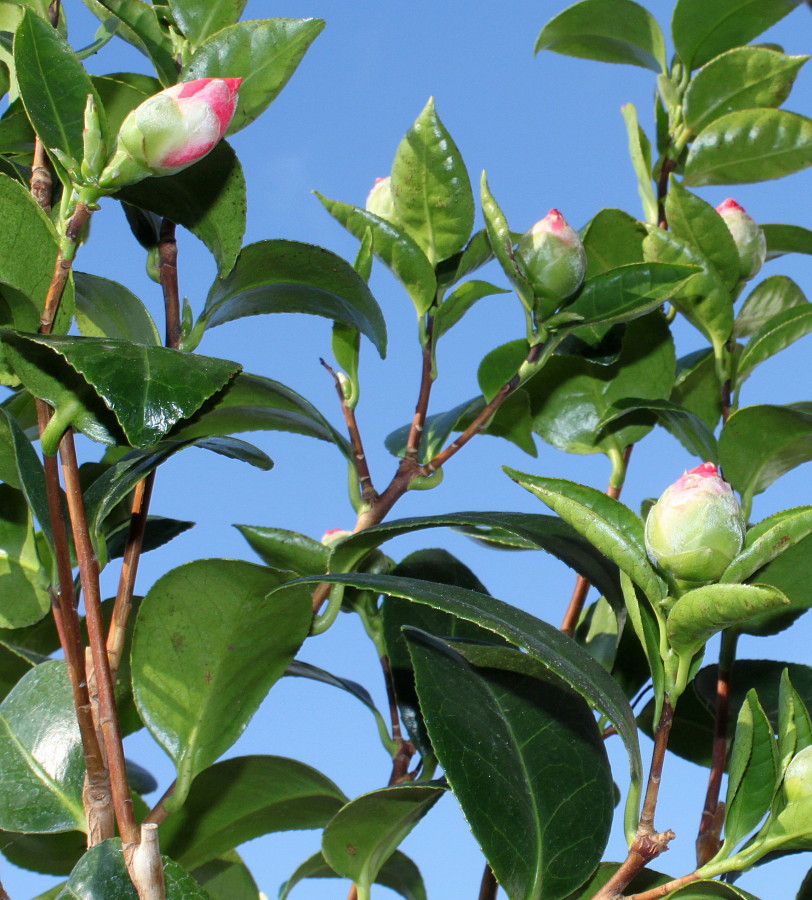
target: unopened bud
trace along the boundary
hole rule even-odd
[[[563,216],[553,208],[546,216],[521,236],[516,248],[516,255],[525,275],[539,297],[554,301],[554,305],[544,304],[548,308],[544,312],[552,312],[558,305],[577,291],[583,280],[587,265],[586,254],[578,234],[569,226]]]
[[[794,756],[787,768],[783,782],[783,789],[785,797],[789,802],[806,799],[812,796],[812,746],[807,746]]]
[[[378,217],[395,224],[397,218],[391,188],[390,177],[378,177],[373,187],[367,197],[365,209]]]
[[[328,529],[323,535],[320,542],[327,547],[332,548],[343,539],[351,535],[352,532],[342,529],[334,528],[336,529]]]
[[[98,109],[92,94],[88,94],[84,117],[83,140],[83,158],[81,164],[81,174],[86,181],[96,182],[107,160],[107,149],[102,135]]]
[[[687,472],[666,490],[650,511],[646,520],[645,543],[649,557],[665,574],[684,582],[702,584],[717,581],[732,560],[740,551],[744,541],[745,525],[743,514],[730,486],[721,478],[714,464],[704,463]]]
[[[754,277],[761,268],[766,259],[766,239],[763,231],[738,203],[729,197],[715,209],[724,220],[726,225],[732,236],[738,252],[740,263],[740,277],[745,281]]]

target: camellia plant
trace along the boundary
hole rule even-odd
[[[352,262],[317,245],[273,237],[245,245],[246,183],[228,138],[256,120],[283,89],[325,24],[319,19],[241,19],[245,0],[84,0],[102,26],[91,48],[73,49],[59,0],[0,0],[0,80],[8,101],[0,122],[0,380],[6,389],[0,408],[0,849],[11,863],[63,879],[36,900],[259,900],[262,894],[236,848],[252,839],[286,830],[314,829],[313,856],[290,862],[281,900],[307,879],[346,879],[351,900],[367,900],[383,886],[410,900],[428,897],[419,868],[398,846],[444,796],[453,794],[484,856],[479,900],[553,900],[756,899],[735,883],[740,873],[782,855],[812,850],[812,668],[736,657],[740,635],[770,637],[795,624],[809,608],[812,506],[797,506],[753,522],[753,499],[812,455],[811,404],[739,406],[740,390],[758,366],[812,330],[812,309],[797,283],[775,272],[756,283],[765,264],[791,252],[812,254],[812,232],[800,224],[759,224],[731,197],[714,208],[696,189],[778,179],[812,165],[812,119],[783,108],[805,58],[756,41],[800,0],[676,0],[669,61],[660,24],[635,0],[579,0],[542,27],[535,48],[654,72],[656,133],[646,135],[631,104],[622,109],[643,213],[601,208],[578,231],[556,210],[514,231],[483,174],[474,180],[430,99],[398,145],[389,175],[375,181],[364,206],[318,195],[324,210],[358,242]],[[273,464],[263,450],[234,434],[281,430],[330,443],[346,465],[353,528],[300,534],[270,502],[267,522],[237,526],[258,561],[206,558],[176,564],[136,594],[139,558],[183,533],[191,523],[150,513],[151,492],[162,464],[194,446],[265,471]],[[369,707],[391,765],[357,798],[302,761],[273,755],[227,755],[267,696],[284,676],[306,677]],[[334,385],[340,426],[286,384],[196,351],[207,330],[247,316],[301,312],[327,319],[333,328],[323,364]],[[474,453],[480,435],[498,436],[534,456],[536,435],[560,451],[604,454],[612,471],[606,490],[536,471],[506,470],[506,510],[394,517],[406,492],[436,489],[459,453]],[[393,459],[389,472],[371,471],[360,415],[362,342],[385,355],[387,324],[369,285],[373,265],[389,270],[414,308],[420,364],[415,404],[384,442]],[[550,553],[577,572],[575,589],[551,623],[489,594],[471,569],[446,551],[427,547],[395,560],[385,543],[442,526],[495,550]],[[444,412],[433,403],[439,344],[481,298],[513,291],[524,328],[479,362],[479,392]],[[140,297],[106,276],[75,269],[103,204],[120,204],[164,302],[163,337]],[[674,872],[659,858],[676,837],[657,809],[669,750],[698,763],[705,790],[694,867]],[[382,715],[365,687],[298,658],[343,616],[355,617],[380,664],[389,706]],[[684,475],[661,464],[663,496],[635,511],[619,500],[625,481],[652,430],[664,428],[696,462]],[[211,253],[217,274],[203,303],[179,299],[177,227],[191,231]],[[90,76],[82,61],[111,39],[127,41],[155,71]],[[143,764],[125,758],[123,739],[143,728],[170,757],[175,778],[160,787]],[[680,355],[676,346],[683,322],[699,333],[702,349]],[[533,513],[510,510],[520,486],[546,506]],[[626,858],[606,857],[614,820],[625,837]],[[629,764],[614,774],[605,747],[622,743]],[[118,581],[114,597],[103,597],[104,569]],[[638,733],[652,737],[652,759],[644,761]],[[474,276],[486,265],[507,288]],[[812,897],[809,876],[796,898]]]

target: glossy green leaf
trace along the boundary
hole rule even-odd
[[[743,351],[736,367],[736,383],[739,387],[758,365],[780,352],[812,331],[812,304],[806,303],[785,310],[772,317],[753,334]]]
[[[106,21],[111,14],[119,19],[117,34],[149,59],[155,67],[162,84],[167,87],[178,81],[178,71],[171,37],[160,25],[154,7],[139,0],[82,0],[85,6],[102,22]]]
[[[651,227],[644,243],[645,257],[663,264],[670,263],[700,266],[701,270],[688,279],[668,300],[692,325],[701,331],[715,347],[720,347],[728,340],[733,328],[733,307],[730,293],[725,284],[707,259],[694,245],[656,227]]]
[[[121,850],[120,839],[109,839],[90,848],[76,865],[64,887],[56,896],[56,900],[137,900],[138,896],[130,880]],[[165,900],[209,900],[208,896],[196,881],[176,863],[166,857],[162,857],[165,888]]]
[[[806,506],[783,511],[761,521],[747,532],[744,550],[730,563],[720,580],[727,583],[737,583],[747,579],[768,563],[812,532],[812,507]]]
[[[653,16],[644,8],[631,0],[582,0],[563,11],[548,22],[537,37],[535,51],[549,50],[572,56],[614,63],[624,63],[643,67],[658,72],[666,70],[664,39],[659,26]]]
[[[266,600],[264,596],[286,576],[269,568],[232,560],[199,560],[172,570],[157,581],[144,598],[135,626],[132,655],[133,694],[143,721],[172,758],[178,770],[178,782],[172,802],[181,803],[194,776],[212,763],[237,739],[274,682],[281,677],[308,632],[312,613],[307,589],[292,589],[283,597]]]
[[[378,790],[361,796],[347,803],[325,827],[322,838],[322,851],[325,861],[339,874],[351,880],[366,894],[386,860],[397,848],[401,842],[445,792],[444,787],[428,784],[404,784]]]
[[[246,0],[197,0],[169,0],[169,5],[175,20],[185,37],[194,45],[200,44],[203,40],[221,29],[234,23],[238,20],[246,4]]]
[[[0,700],[4,699],[21,678],[35,665],[44,660],[36,655],[19,647],[7,644],[0,639]]]
[[[756,827],[768,810],[772,801],[778,775],[778,757],[773,728],[759,702],[756,692],[750,690],[739,712],[729,765],[729,774],[725,806],[725,826],[724,845],[729,852]]]
[[[666,689],[665,668],[661,651],[663,626],[661,613],[658,608],[640,597],[638,590],[625,572],[621,572],[620,581],[623,592],[628,619],[633,629],[648,664],[654,697],[654,719],[659,722]]]
[[[790,56],[766,47],[751,46],[732,49],[712,59],[698,71],[690,81],[683,100],[684,123],[696,134],[716,119],[731,112],[758,107],[762,108],[779,107],[789,95],[800,67],[809,59],[805,56]]]
[[[243,248],[229,276],[214,281],[208,296],[200,327],[207,329],[241,317],[260,314],[299,312],[322,316],[348,325],[368,336],[383,358],[386,347],[386,332],[382,313],[365,283],[349,264],[332,252],[310,244],[278,239],[258,242]]]
[[[330,553],[329,549],[323,544],[301,533],[278,528],[242,525],[235,525],[235,527],[265,563],[275,568],[289,570],[301,575],[310,575],[326,571]]]
[[[25,499],[22,493],[8,485],[0,484],[0,491],[0,571],[0,628],[20,628],[37,622],[49,611],[51,603],[48,588],[50,584],[50,573],[42,564],[38,555],[32,519]]]
[[[701,649],[710,637],[723,629],[745,623],[751,618],[777,609],[788,604],[789,600],[781,591],[767,585],[711,584],[688,591],[679,598],[670,611],[666,623],[669,642],[674,651],[681,656],[691,656]]]
[[[716,0],[710,8],[700,0],[679,0],[674,9],[672,21],[672,34],[675,47],[682,61],[691,69],[702,65],[724,51],[748,43],[793,10],[800,0],[760,0],[756,9],[749,0]]]
[[[677,360],[677,369],[675,386],[670,399],[677,404],[700,418],[710,430],[714,430],[721,417],[721,388],[715,364],[714,353],[710,347],[687,355]]]
[[[758,898],[736,886],[713,880],[705,880],[701,879],[676,890],[669,896],[672,898],[682,900],[708,900],[712,898],[716,900],[758,900]]]
[[[581,234],[582,241],[587,257],[586,280],[619,266],[643,262],[642,243],[646,233],[643,227],[634,217],[619,209],[607,208],[599,211],[583,228]]]
[[[501,886],[511,898],[562,897],[588,877],[600,859],[607,840],[612,816],[612,782],[602,738],[589,706],[538,662],[516,650],[478,645],[452,645],[418,630],[406,631],[417,680],[417,688],[432,743],[458,801]],[[572,764],[562,768],[554,762],[565,757]]]
[[[246,203],[246,188],[241,166],[233,150],[225,141],[221,141],[208,155],[192,166],[176,174],[157,178],[148,178],[134,185],[122,189],[116,194],[117,198],[129,204],[154,213],[186,228],[198,237],[210,251],[216,260],[219,275],[224,277],[230,272],[239,253],[245,229]]]
[[[505,289],[500,288],[487,282],[476,280],[472,280],[459,285],[443,302],[434,319],[434,330],[433,334],[435,341],[457,323],[473,305],[477,301],[485,297],[509,292]]]
[[[484,406],[483,398],[474,398],[456,406],[447,411],[427,416],[424,422],[418,459],[422,463],[426,462],[443,449],[454,431],[463,429],[462,421],[465,417],[477,415]],[[390,433],[385,440],[386,449],[394,456],[401,458],[405,455],[405,449],[412,424],[407,424]]]
[[[190,871],[192,876],[204,890],[209,900],[259,900],[259,889],[250,871],[237,853],[232,850],[224,853],[207,863]]]
[[[727,114],[717,119],[701,131],[692,143],[685,163],[684,183],[691,186],[752,183],[783,177],[812,165],[812,120],[798,114],[776,109],[750,109]]]
[[[527,475],[505,467],[505,471],[513,480],[539,498],[630,577],[644,592],[652,603],[656,603],[666,595],[666,587],[650,564],[644,547],[643,524],[634,513],[618,501],[595,489],[566,480]]]
[[[22,380],[35,396],[45,400],[65,415],[64,425],[73,424],[89,436],[102,440],[92,414],[71,385],[81,377],[110,410],[132,446],[148,448],[180,420],[193,414],[207,398],[219,391],[239,370],[239,365],[230,361],[186,353],[162,347],[142,345],[118,339],[104,338],[23,335],[3,332],[4,350]]]
[[[797,225],[766,224],[761,226],[767,242],[767,259],[773,259],[790,252],[806,254],[812,254],[812,231]]]
[[[741,265],[737,248],[730,231],[722,218],[711,205],[682,186],[680,182],[672,177],[665,203],[665,209],[669,230],[679,239],[696,248],[718,273],[723,283],[731,290],[739,282]]]
[[[56,235],[48,218],[24,186],[0,172],[0,216],[5,221],[15,221],[16,241],[4,241],[0,250],[0,291],[6,302],[0,306],[2,322],[27,331],[37,331],[40,313],[49,287],[58,249]],[[69,282],[53,328],[58,333],[67,330],[72,306],[72,287]],[[3,290],[3,285],[11,286],[15,291],[12,295]],[[19,251],[20,245],[29,249],[24,254]]]
[[[530,378],[524,387],[530,397],[533,430],[552,446],[573,453],[621,453],[625,447],[640,440],[651,430],[654,423],[650,415],[631,415],[610,428],[604,428],[608,421],[607,416],[616,404],[630,398],[663,400],[669,396],[673,387],[675,362],[674,349],[668,326],[660,312],[630,322],[623,337],[622,350],[617,362],[609,366],[594,364],[582,358],[570,356],[553,356],[538,373]]]
[[[352,452],[349,441],[311,404],[303,397],[283,384],[261,376],[241,372],[231,383],[228,390],[212,397],[189,421],[180,424],[173,432],[172,436],[179,439],[195,438],[262,430],[276,430],[301,434],[334,443],[349,460]]]
[[[119,339],[147,345],[160,345],[161,341],[155,323],[141,301],[123,285],[95,275],[74,272],[76,325],[84,337],[102,337]]]
[[[375,883],[389,888],[408,900],[428,900],[419,870],[409,857],[396,849],[384,863],[376,876]],[[302,863],[279,889],[279,900],[286,900],[293,888],[301,881],[307,878],[336,878],[340,877],[325,861],[323,855],[320,851]]]
[[[812,458],[812,414],[786,406],[757,405],[737,410],[725,424],[719,439],[720,457],[725,477],[742,496],[743,503],[747,509],[753,496],[763,491],[781,475]]]
[[[444,290],[483,266],[494,258],[493,251],[485,229],[481,229],[473,234],[463,250],[439,264],[436,268],[437,281],[440,289]]]
[[[437,285],[433,267],[416,242],[401,228],[358,207],[329,199],[316,192],[317,196],[327,211],[344,227],[360,241],[369,232],[372,238],[372,248],[374,255],[384,263],[404,287],[419,313],[426,312],[435,301]]]
[[[146,99],[161,90],[161,83],[155,78],[144,74],[129,72],[122,72],[107,76],[91,76],[91,81],[100,100],[107,120],[108,133],[114,137],[118,132],[126,116]]]
[[[142,553],[161,547],[194,526],[196,523],[167,517],[149,515],[146,521],[144,537],[142,545]],[[129,524],[124,524],[112,529],[105,529],[105,539],[107,543],[107,554],[110,559],[118,558],[124,555],[129,529]]]
[[[91,81],[80,62],[63,37],[47,22],[28,8],[15,34],[14,47],[15,70],[21,97],[28,116],[47,150],[57,149],[79,162],[84,154],[82,136],[85,108],[88,95],[95,94]],[[60,77],[54,77],[53,72],[58,72]]]
[[[63,662],[49,661],[37,666],[23,677],[0,705],[0,770],[3,774],[0,795],[0,827],[6,830],[24,832],[55,832],[86,828],[81,796],[84,773],[84,763],[71,692]],[[34,708],[38,715],[30,714]]]
[[[621,111],[627,131],[629,153],[637,183],[637,187],[645,220],[653,224],[658,221],[658,208],[652,183],[650,153],[645,135],[640,128],[634,106],[630,103],[626,103],[621,107]]]
[[[74,830],[47,834],[26,834],[10,832],[0,832],[0,841],[5,859],[17,867],[42,874],[66,877],[87,849],[87,836],[83,831]],[[59,894],[60,885],[52,896]]]
[[[437,114],[432,97],[399,144],[392,166],[391,188],[397,219],[422,249],[432,265],[449,258],[464,247],[470,235],[474,220],[474,207],[470,181],[459,150]]]
[[[787,276],[775,275],[765,279],[756,286],[745,300],[736,318],[733,334],[737,337],[748,337],[759,331],[778,314],[809,304],[799,286]]]
[[[234,846],[268,833],[287,830],[323,828],[346,801],[346,797],[327,777],[303,763],[280,756],[237,756],[203,770],[195,779],[185,803],[161,825],[161,849],[186,867],[192,869],[211,861]]]
[[[584,649],[551,626],[528,613],[494,598],[477,592],[394,576],[352,573],[302,579],[306,583],[328,582],[349,585],[415,601],[470,621],[498,634],[536,659],[571,687],[614,724],[625,745],[629,758],[633,784],[628,811],[637,823],[637,799],[642,769],[633,715],[621,688]]]
[[[215,77],[241,77],[237,108],[227,132],[233,134],[253,122],[273,101],[288,81],[311,44],[326,25],[322,19],[280,19],[276,18],[241,22],[228,26],[213,34],[198,47],[179,75],[181,81]]]

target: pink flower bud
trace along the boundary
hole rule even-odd
[[[116,151],[99,179],[99,186],[106,188],[115,188],[134,183],[148,176],[173,174],[190,166],[208,154],[224,136],[236,108],[240,78],[205,78],[177,84],[150,97],[129,113],[122,123],[117,139]]]
[[[729,484],[723,480],[712,463],[704,463],[685,473],[666,490],[650,511],[646,521],[645,536],[646,549],[650,558],[664,573],[682,581],[699,584],[717,581],[729,564],[741,549],[744,540],[745,524],[741,509]]]
[[[333,529],[328,529],[322,537],[320,542],[325,546],[332,548],[340,541],[346,537],[350,536],[352,532],[343,529],[335,528]]]
[[[729,197],[715,209],[724,220],[726,225],[732,236],[737,249],[740,261],[740,277],[745,281],[754,277],[764,264],[766,257],[766,240],[763,231],[738,203]]]
[[[375,183],[366,200],[365,209],[378,217],[383,219],[392,223],[396,223],[397,219],[391,189],[390,179],[389,176],[376,178]]]
[[[516,256],[522,267],[525,275],[540,297],[554,299],[557,305],[577,291],[583,280],[587,265],[586,254],[578,234],[569,226],[563,216],[556,209],[551,209],[545,218],[539,221],[520,238],[516,248]]]

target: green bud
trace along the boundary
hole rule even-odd
[[[92,94],[89,94],[87,98],[84,117],[83,142],[83,159],[81,165],[81,173],[85,181],[96,182],[107,160],[107,149],[102,135],[98,109]]]
[[[812,798],[812,746],[807,746],[794,756],[787,768],[783,782],[783,789],[786,800],[790,802]]]
[[[745,523],[741,509],[730,487],[719,475],[715,465],[704,463],[687,472],[666,490],[650,511],[646,520],[645,537],[646,549],[651,560],[667,576],[696,585],[717,581],[732,560],[740,551],[744,541]]]
[[[766,239],[762,230],[756,223],[734,199],[728,198],[715,209],[723,219],[734,240],[738,252],[740,263],[740,277],[746,281],[754,277],[762,267],[766,259]]]
[[[366,200],[365,209],[375,215],[393,224],[397,224],[397,216],[394,204],[389,177],[378,177]]]

